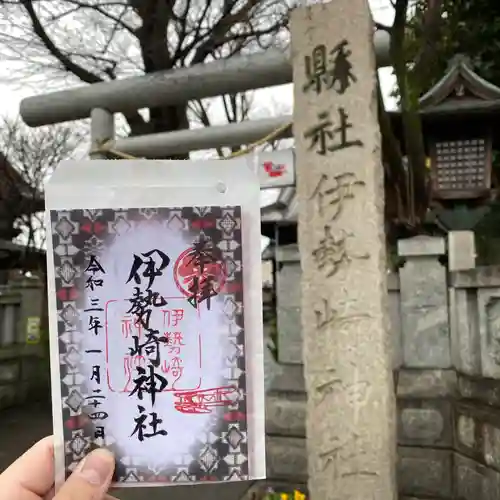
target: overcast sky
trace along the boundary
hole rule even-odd
[[[16,116],[19,111],[19,103],[25,97],[33,94],[33,88],[21,88],[0,83],[0,115],[5,116]],[[268,100],[271,108],[285,109],[291,107],[291,99],[292,93],[290,87],[289,92],[284,92],[281,87],[279,92],[275,92],[271,89],[263,92],[259,92],[258,102],[262,103]],[[388,25],[392,24],[393,16],[393,10],[389,0],[369,0],[375,20]],[[380,69],[381,79],[386,105],[390,107],[394,106],[393,100],[389,98],[389,94],[393,88],[394,80],[391,75],[391,68]],[[0,74],[8,74],[11,70],[7,63],[0,62]]]

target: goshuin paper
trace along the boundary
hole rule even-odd
[[[241,206],[193,206],[170,207],[73,208],[50,210],[53,268],[53,290],[57,330],[52,336],[57,336],[59,397],[55,396],[54,410],[60,412],[62,447],[65,475],[69,474],[85,455],[95,447],[108,447],[118,459],[114,481],[122,486],[190,482],[246,480],[256,477],[250,463],[264,450],[257,450],[250,423],[260,410],[249,411],[249,333],[245,329],[245,289],[242,232],[245,223]],[[252,387],[259,391],[262,380],[252,380]]]

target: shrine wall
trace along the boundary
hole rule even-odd
[[[460,235],[456,242],[436,237],[418,237],[399,242],[398,253],[402,263],[397,272],[388,274],[390,333],[398,416],[398,485],[401,498],[487,500],[500,497],[500,267],[474,268],[470,246],[459,240],[466,235]],[[279,483],[282,490],[304,489],[307,482],[307,462],[305,444],[305,392],[303,375],[300,315],[300,261],[297,246],[277,248],[277,260],[282,265],[277,277],[278,369],[268,392],[266,409],[268,456],[268,475],[272,484]]]
[[[16,282],[0,288],[0,410],[12,406],[39,399],[49,401],[50,397],[49,380],[49,363],[46,350],[41,337],[40,326],[40,317],[43,289],[38,283],[28,283]]]

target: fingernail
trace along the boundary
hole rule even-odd
[[[104,449],[96,449],[86,457],[83,462],[78,475],[94,486],[101,486],[106,482],[112,473],[114,466],[114,457],[110,452]]]

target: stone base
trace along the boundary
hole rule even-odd
[[[274,481],[278,480],[283,481],[306,483],[308,478],[307,464],[306,443],[305,438],[275,437],[268,436],[266,440],[266,445],[267,475],[270,480]]]
[[[49,365],[39,354],[36,346],[28,346],[18,345],[0,349],[0,410],[6,408],[17,405],[21,405],[29,401],[38,401],[50,399],[50,388]]]
[[[454,457],[455,461],[456,498],[463,500],[497,500],[500,496],[500,473],[496,470],[483,466],[475,461],[460,454],[456,453]]]
[[[297,491],[306,495],[308,494],[306,483],[294,483],[278,481],[263,480],[265,481],[257,481],[251,489],[247,493],[242,500],[263,500],[268,493],[274,492],[280,494],[289,494],[289,500],[294,500],[294,493]]]
[[[399,493],[402,500],[449,500],[491,500],[500,498],[500,381],[487,380],[468,377],[457,373],[453,370],[414,370],[400,369],[397,386],[398,406],[398,462],[397,469]],[[307,480],[307,460],[305,434],[306,410],[302,365],[281,365],[281,369],[273,381],[266,402],[266,415],[268,479],[255,485],[251,492],[257,500],[265,489],[271,486],[277,491],[291,491],[295,488],[304,493]]]
[[[439,450],[424,448],[398,447],[398,467],[397,471],[398,483],[398,488],[401,495],[422,498],[434,497],[439,498],[448,499],[452,498],[452,452],[449,450]]]

